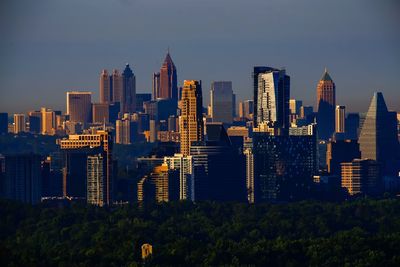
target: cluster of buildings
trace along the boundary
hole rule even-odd
[[[30,132],[36,134],[61,136],[57,141],[59,149],[44,159],[35,154],[5,155],[0,158],[1,194],[5,197],[33,203],[56,197],[79,200],[99,206],[110,205],[115,201],[115,179],[119,165],[113,157],[113,144],[155,143],[156,151],[147,157],[138,157],[134,163],[137,170],[137,189],[135,198],[140,203],[180,200],[246,201],[250,203],[300,200],[313,196],[332,199],[361,194],[378,195],[384,192],[400,193],[400,159],[398,114],[387,109],[382,93],[374,93],[367,114],[346,113],[346,107],[336,104],[336,86],[326,69],[318,83],[316,111],[312,106],[304,106],[301,100],[290,99],[290,77],[285,70],[264,66],[256,66],[253,70],[253,99],[241,101],[237,104],[231,81],[213,81],[210,90],[210,105],[205,109],[203,105],[203,83],[199,80],[184,80],[182,86],[178,86],[177,70],[168,51],[159,73],[153,73],[152,94],[136,94],[135,76],[128,63],[123,72],[102,70],[99,80],[100,101],[93,104],[91,92],[67,92],[67,109],[65,113],[46,108],[26,114],[14,114],[14,123],[8,123],[8,114],[0,113],[0,133],[13,133]]]

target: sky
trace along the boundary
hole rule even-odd
[[[231,80],[238,100],[253,99],[251,76],[253,66],[262,65],[286,69],[287,74],[291,76],[291,98],[303,100],[304,105],[316,105],[316,86],[326,66],[336,85],[337,104],[344,105],[349,112],[366,112],[374,91],[382,91],[389,109],[400,111],[400,1],[392,0],[338,0],[332,1],[310,0],[146,0],[1,0],[0,8],[0,112],[21,113],[45,107],[65,111],[65,92],[73,90],[93,91],[93,103],[98,101],[99,76],[102,69],[123,69],[126,63],[130,64],[136,76],[137,92],[151,92],[152,73],[158,71],[169,47],[172,58],[177,68],[179,85],[186,79],[202,80],[204,105],[208,105],[210,85],[212,80]]]

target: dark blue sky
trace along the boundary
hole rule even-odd
[[[182,0],[67,0],[8,0],[0,2],[0,111],[15,112],[26,112],[43,106],[65,110],[65,92],[69,90],[90,90],[94,92],[94,101],[98,100],[98,79],[101,69],[123,68],[126,62],[130,63],[136,75],[138,92],[151,92],[151,74],[160,68],[168,46],[178,71],[179,84],[185,79],[202,79],[204,102],[208,103],[211,80],[232,80],[239,99],[252,99],[251,78],[252,65],[266,65],[276,67],[285,67],[291,78],[291,95],[309,105],[315,105],[316,85],[326,66],[337,86],[337,101],[351,111],[366,111],[373,91],[382,91],[390,109],[400,111],[400,3],[395,0],[338,0],[332,1],[310,0],[303,1],[293,0],[204,0],[200,1]]]

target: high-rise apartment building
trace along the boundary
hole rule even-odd
[[[337,105],[335,109],[335,132],[338,133],[345,133],[345,106],[343,106]]]
[[[0,135],[3,134],[7,134],[8,132],[8,113],[0,113]]]
[[[170,52],[168,52],[163,63],[160,70],[159,77],[160,84],[157,96],[156,98],[173,99],[178,100],[177,75],[177,71],[175,66],[169,53]]]
[[[91,92],[86,92],[72,91],[67,93],[67,113],[69,116],[69,121],[76,123],[82,123],[86,127],[91,121],[92,117],[91,110],[92,112]]]
[[[18,155],[5,155],[5,194],[6,198],[16,200],[27,203],[35,204],[40,203],[41,197],[41,190],[42,186],[41,181],[41,159],[40,155],[32,154],[22,154]]]
[[[202,103],[202,94],[201,81],[191,80],[185,80],[184,83],[181,100],[179,102],[180,115],[179,120],[179,128],[181,140],[181,154],[185,155],[185,156],[190,154],[190,147],[192,142],[196,141],[200,141],[204,140],[204,130],[202,110],[203,110]]]
[[[335,129],[335,117],[336,95],[335,91],[336,89],[335,84],[325,68],[325,71],[317,86],[317,109],[318,113],[317,117],[318,129],[318,137],[321,139],[328,140],[332,135]]]
[[[265,124],[270,128],[281,129],[282,133],[289,128],[289,109],[290,87],[290,78],[284,70],[272,69],[274,70],[267,71],[258,75],[258,85],[256,99],[257,97],[257,105],[255,107],[257,115],[255,125]]]
[[[211,113],[211,117],[213,122],[221,122],[231,124],[233,120],[233,109],[232,111],[233,103],[233,98],[232,81],[214,81],[211,85],[210,95]]]
[[[160,93],[160,73],[158,72],[154,73],[153,72],[152,85],[152,99],[155,100],[159,97]]]
[[[259,76],[260,74],[270,72],[275,70],[274,68],[263,66],[255,66],[253,69],[252,75],[253,83],[253,91],[254,103],[253,101],[254,108],[253,113],[254,127],[257,127],[258,110],[257,108],[259,104],[258,103],[258,94],[259,88],[258,90],[259,84]]]
[[[126,66],[122,75],[122,92],[121,107],[122,113],[134,113],[136,110],[136,79],[134,74],[129,65],[130,64],[126,64]]]
[[[61,149],[67,152],[70,150],[77,150],[78,152],[83,149],[90,147],[91,148],[96,148],[100,147],[104,153],[104,159],[103,161],[106,166],[105,181],[104,188],[105,196],[105,201],[104,203],[108,205],[111,204],[112,198],[112,184],[113,172],[112,149],[113,142],[110,132],[103,130],[93,130],[92,134],[83,134],[69,135],[68,139],[64,139],[58,140]],[[68,183],[64,180],[64,185]],[[84,165],[86,166],[86,161],[84,161]],[[68,171],[68,165],[67,167],[67,173]]]
[[[103,69],[100,75],[100,82],[99,86],[100,90],[100,103],[105,104],[111,103],[112,101],[112,96],[110,88],[111,83],[110,82],[110,77],[107,70]]]
[[[14,114],[14,134],[18,134],[24,132],[26,132],[26,127],[25,114]]]
[[[99,206],[105,206],[107,195],[106,197],[105,184],[107,183],[106,178],[107,171],[105,167],[108,166],[104,162],[106,160],[101,153],[94,155],[88,155],[87,160],[87,203]]]
[[[254,203],[255,201],[254,188],[255,188],[254,183],[254,161],[253,148],[252,139],[248,138],[244,143],[243,149],[246,160],[246,181],[247,201],[250,203]]]
[[[128,118],[124,118],[116,121],[116,127],[115,125],[116,135],[116,143],[119,144],[130,144],[135,142],[137,138],[137,130],[138,132],[137,126],[137,122],[132,121]]]
[[[55,113],[53,110],[43,107],[41,109],[41,133],[44,135],[53,135],[55,134],[56,124],[56,120]]]
[[[381,181],[380,166],[376,161],[368,159],[355,159],[350,162],[341,163],[341,184],[343,188],[347,189],[349,195],[364,194],[374,194],[378,193],[381,189]]]
[[[389,112],[384,99],[382,93],[378,92],[373,94],[374,95],[371,101],[364,123],[363,123],[359,139],[362,158],[366,158],[375,160],[382,165],[385,175],[389,175],[398,176],[399,166],[394,162],[398,154],[399,144],[397,134],[397,120],[395,112]]]
[[[192,200],[193,192],[194,188],[193,171],[193,163],[192,156],[185,156],[182,154],[174,154],[174,156],[168,157],[164,157],[164,162],[168,167],[169,169],[178,170],[179,172],[179,200]]]

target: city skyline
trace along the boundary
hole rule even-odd
[[[396,79],[400,66],[398,46],[400,39],[396,31],[399,19],[394,11],[398,6],[394,1],[378,4],[355,1],[344,6],[344,2],[326,3],[307,1],[301,4],[271,1],[267,3],[255,1],[259,9],[249,4],[234,2],[224,5],[224,1],[180,4],[172,0],[168,5],[155,1],[116,1],[82,4],[80,11],[76,12],[76,2],[67,4],[59,2],[37,1],[34,7],[21,10],[19,4],[33,5],[23,1],[18,3],[8,3],[2,5],[1,29],[6,37],[0,46],[4,58],[0,64],[2,79],[0,107],[10,113],[24,112],[44,106],[57,110],[65,110],[64,92],[79,90],[92,91],[94,100],[99,98],[98,75],[102,69],[118,69],[122,72],[125,63],[129,61],[137,78],[137,93],[151,92],[152,73],[158,70],[169,47],[178,71],[178,85],[182,86],[184,79],[202,80],[204,103],[209,104],[207,94],[212,81],[225,80],[232,81],[234,92],[237,96],[237,102],[252,98],[251,70],[253,66],[262,65],[284,67],[292,79],[292,98],[303,100],[305,105],[315,105],[315,89],[323,69],[327,67],[337,86],[337,103],[345,106],[348,112],[367,112],[369,97],[376,91],[382,91],[387,97],[388,109],[400,110],[398,87]],[[200,15],[201,22],[188,21],[187,25],[178,24],[179,12],[193,10],[194,15]],[[277,30],[262,26],[269,21],[279,26],[274,10],[282,10],[286,23]],[[95,11],[118,19],[114,21],[104,20],[95,15],[92,22],[86,24],[86,17]],[[177,17],[162,25],[166,18],[156,7],[164,8]],[[340,14],[340,19],[330,18],[322,14],[325,9]],[[22,67],[25,79],[15,79],[14,73]],[[151,12],[161,15],[156,19],[150,20],[145,18]],[[61,24],[72,15],[76,20],[70,25]],[[136,26],[137,20],[147,27],[146,33]],[[245,18],[241,25],[234,21],[235,15]],[[43,12],[49,6],[53,12]],[[126,16],[130,11],[137,16]],[[121,31],[115,31],[115,26],[121,27]],[[130,29],[130,35],[122,34]],[[269,37],[256,38],[261,35]]]

